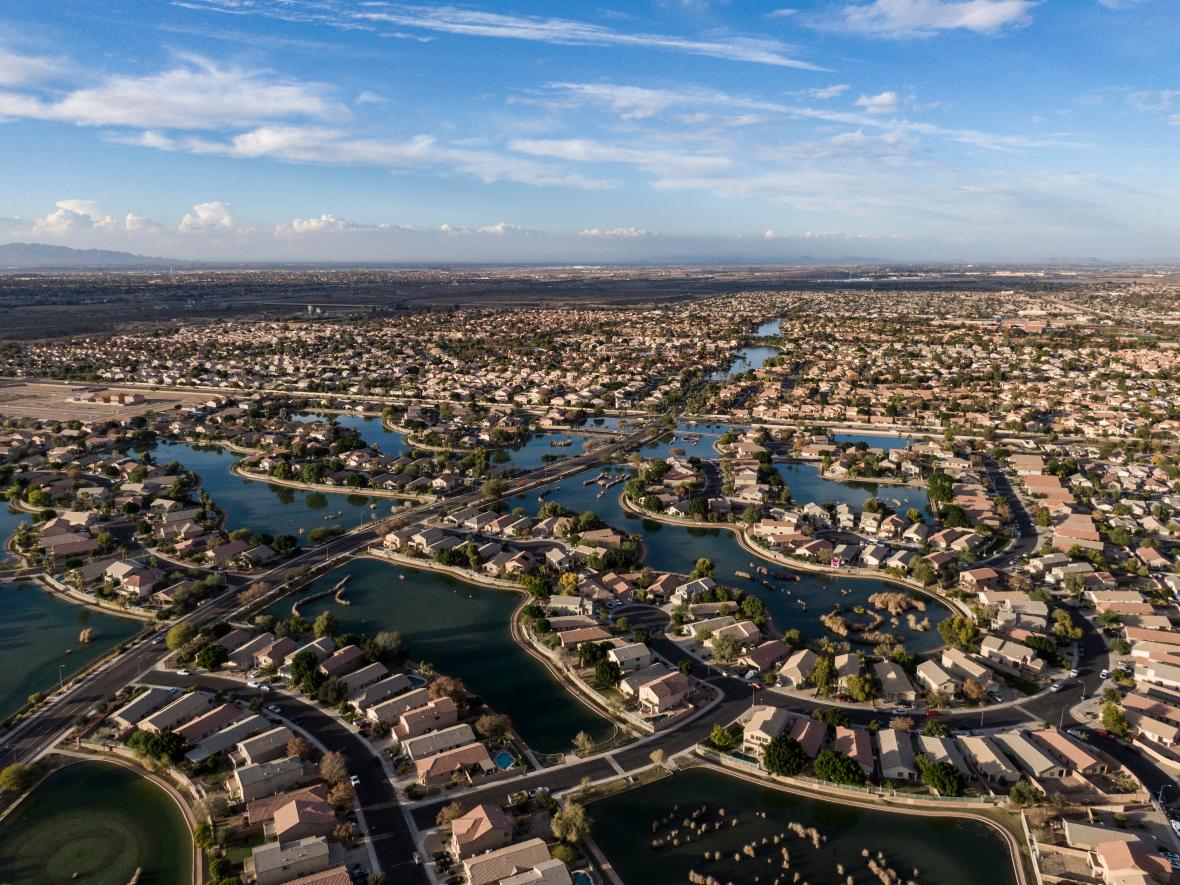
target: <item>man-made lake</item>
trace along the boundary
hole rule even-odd
[[[6,505],[0,505],[0,542],[5,542],[13,536],[21,523],[30,521],[31,515],[23,512],[13,511]],[[8,562],[13,558],[4,550],[0,550],[0,562]]]
[[[314,420],[325,421],[332,417],[338,425],[356,430],[365,442],[377,448],[384,454],[391,456],[398,456],[409,449],[402,434],[385,428],[380,417],[375,417],[349,413],[331,415],[314,413],[308,413],[302,416],[298,416],[297,420]]]
[[[859,511],[869,498],[878,498],[891,509],[903,515],[912,507],[920,511],[927,520],[931,517],[926,489],[922,487],[891,484],[875,484],[871,480],[843,482],[820,477],[818,465],[789,463],[776,465],[778,471],[790,489],[796,503],[802,505],[812,501],[819,504],[834,503],[844,503]]]
[[[22,707],[32,693],[52,689],[88,664],[140,630],[139,622],[91,610],[53,597],[35,583],[0,583],[0,618],[6,626],[0,640],[0,721]],[[93,639],[88,645],[78,641],[81,631],[88,627],[93,630]]]
[[[227,515],[226,530],[247,528],[273,535],[288,534],[299,536],[302,528],[305,534],[315,528],[338,526],[348,530],[377,515],[384,516],[390,512],[390,506],[400,503],[393,499],[373,498],[345,492],[312,492],[242,478],[231,473],[230,469],[241,457],[221,447],[196,447],[183,443],[164,443],[156,446],[151,452],[157,463],[166,464],[175,460],[200,476],[202,487]]]
[[[880,591],[898,592],[899,588],[877,579],[832,577],[798,572],[799,581],[770,580],[776,589],[770,592],[758,581],[738,578],[737,570],[753,574],[759,560],[739,546],[731,532],[722,529],[687,527],[660,523],[627,513],[618,502],[622,486],[616,485],[599,498],[600,487],[583,481],[599,474],[601,468],[593,468],[555,485],[542,501],[557,501],[574,512],[595,511],[609,524],[633,533],[642,532],[646,546],[645,564],[658,571],[669,571],[684,574],[691,571],[697,558],[705,557],[714,561],[716,581],[760,596],[779,631],[798,628],[810,642],[829,635],[819,619],[837,605],[846,607],[866,603],[869,596]],[[923,652],[943,645],[935,627],[949,613],[940,605],[930,600],[923,618],[929,618],[930,630],[912,631],[903,619],[896,627],[887,622],[880,628],[905,644],[910,651]],[[535,514],[541,505],[534,493],[514,498],[511,503]],[[785,567],[767,562],[768,567],[786,571]]]
[[[758,337],[774,336],[781,333],[781,327],[783,322],[783,318],[778,318],[764,323],[757,327],[754,334]]]
[[[536,433],[523,446],[501,450],[513,467],[522,470],[531,470],[545,465],[547,455],[552,459],[562,459],[576,456],[582,453],[587,441],[594,438],[575,433]],[[497,466],[497,459],[494,453],[491,460],[491,466]],[[571,445],[554,445],[552,444],[569,441]]]
[[[800,882],[869,884],[881,881],[869,868],[861,849],[884,853],[884,865],[898,872],[901,881],[912,880],[929,885],[1013,885],[1016,880],[1006,843],[994,829],[980,822],[944,817],[907,815],[865,809],[834,801],[823,801],[776,790],[710,770],[694,769],[589,805],[593,837],[624,882],[687,882],[691,870],[723,882],[790,882],[800,873]],[[681,822],[701,806],[707,807],[698,822],[722,822],[724,826],[686,843]],[[816,828],[826,839],[819,848],[787,830],[789,822]],[[652,839],[664,837],[679,826],[680,844],[652,848]],[[652,823],[673,814],[673,820],[652,833]],[[743,853],[743,846],[756,842],[753,858]],[[720,852],[720,860],[705,859],[706,852]],[[789,868],[783,869],[783,848],[789,853]]]
[[[777,348],[757,345],[752,345],[743,348],[738,351],[734,360],[726,371],[719,371],[710,376],[710,380],[723,380],[749,370],[761,368],[768,359],[781,353]]]
[[[192,881],[192,837],[184,817],[172,798],[154,783],[118,765],[100,762],[77,762],[53,773],[0,825],[0,881],[14,885],[52,885],[70,883],[89,885],[123,885],[133,880],[156,885],[189,885]]]
[[[852,444],[863,443],[869,448],[885,450],[904,449],[914,441],[912,437],[890,434],[878,435],[872,434],[838,433],[833,435],[834,441],[838,444],[848,443]]]
[[[460,677],[468,688],[499,713],[508,714],[521,737],[536,751],[548,753],[570,750],[574,736],[583,729],[599,740],[610,734],[613,725],[580,702],[554,679],[546,667],[518,646],[509,635],[509,622],[522,597],[509,591],[468,584],[439,573],[409,569],[371,559],[358,559],[320,578],[303,596],[321,592],[348,574],[345,597],[350,605],[338,606],[328,597],[307,604],[300,610],[309,620],[328,608],[336,615],[342,631],[372,635],[384,628],[400,632],[410,657],[431,664],[437,673]],[[289,617],[294,596],[273,605],[269,612],[279,617]]]

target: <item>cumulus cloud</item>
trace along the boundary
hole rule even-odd
[[[928,37],[943,31],[964,30],[991,36],[1009,28],[1027,25],[1031,19],[1029,13],[1038,0],[873,0],[845,4],[834,15],[814,18],[812,23],[823,29],[845,31],[886,38]]]
[[[130,233],[140,233],[160,228],[157,224],[144,216],[130,213],[120,220],[102,210],[96,201],[84,199],[64,199],[56,202],[54,211],[33,220],[31,232],[52,236],[59,236],[88,231],[122,231]]]
[[[185,214],[180,223],[179,229],[184,232],[195,232],[225,230],[233,229],[234,221],[226,205],[218,201],[209,201],[194,205],[192,211]]]
[[[583,229],[579,232],[579,236],[585,237],[609,239],[633,239],[653,236],[649,230],[633,227],[617,227],[608,229],[594,228]]]
[[[502,235],[512,233],[526,232],[524,228],[501,221],[495,224],[483,226],[477,229],[479,234]]]
[[[316,218],[296,218],[288,225],[281,224],[276,227],[276,233],[285,234],[289,233],[297,235],[330,231],[343,231],[357,229],[359,226],[348,220],[338,218],[331,214],[326,213]]]

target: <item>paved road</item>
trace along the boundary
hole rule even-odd
[[[396,792],[385,773],[381,762],[358,736],[343,726],[336,717],[326,714],[300,698],[269,692],[265,694],[247,687],[239,680],[203,674],[184,677],[165,670],[147,674],[146,681],[155,684],[187,688],[193,686],[213,691],[225,690],[246,701],[257,695],[269,706],[278,706],[281,717],[310,733],[327,748],[344,754],[350,772],[361,780],[356,792],[378,860],[389,882],[419,885],[428,881],[422,867],[413,861],[415,843],[400,806]],[[266,715],[274,717],[268,709]]]

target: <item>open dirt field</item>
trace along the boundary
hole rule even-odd
[[[0,386],[0,415],[12,417],[65,421],[76,420],[86,422],[131,417],[151,411],[160,412],[172,410],[178,405],[185,406],[205,401],[211,397],[211,393],[184,392],[100,385],[60,384],[45,382],[1,381]],[[144,402],[126,405],[76,401],[77,395],[89,391],[109,391],[113,393],[135,393],[143,396]]]

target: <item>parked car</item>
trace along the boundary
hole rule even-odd
[[[1061,690],[1063,686],[1061,682],[1053,682],[1049,687],[1050,692],[1057,692]]]
[[[278,705],[272,704],[268,705],[266,709],[270,712],[276,714],[281,714],[282,712],[281,708]]]
[[[1106,679],[1110,678],[1110,672],[1108,669],[1104,669],[1100,672],[1100,676],[1102,679]]]
[[[191,675],[190,670],[181,668],[175,671],[178,676],[187,676]]]
[[[1074,668],[1069,671],[1069,676],[1076,679],[1079,675],[1079,670],[1076,668]]]
[[[360,778],[355,774],[350,776],[349,780],[351,784],[354,788],[360,785]]]

